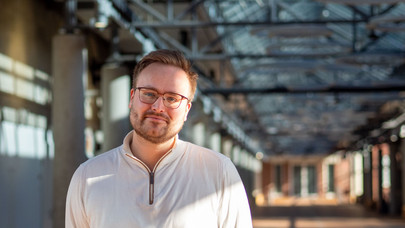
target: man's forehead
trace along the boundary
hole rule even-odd
[[[181,71],[172,71],[158,70],[163,68],[159,68],[149,69],[145,68],[139,75],[136,83],[136,87],[146,87],[151,88],[156,90],[160,93],[165,93],[167,92],[178,93],[188,97],[191,89],[191,86],[186,73],[180,68]],[[170,67],[171,65],[164,64],[166,65],[161,67],[169,66]]]

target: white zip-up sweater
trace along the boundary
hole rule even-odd
[[[122,146],[88,160],[78,168],[72,178],[68,191],[66,209],[66,228],[75,227],[82,228],[86,227],[103,228],[181,228],[186,227],[195,228],[226,227],[251,228],[252,224],[250,211],[245,191],[239,175],[233,163],[226,157],[214,151],[177,139],[174,148],[159,160],[152,171],[141,161],[132,155],[129,147],[133,132],[130,132],[125,138]]]

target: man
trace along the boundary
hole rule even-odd
[[[73,176],[68,190],[66,210],[66,227],[93,227],[97,228],[112,227],[166,228],[175,227],[200,227],[204,228],[217,227],[232,227],[247,228],[252,227],[250,211],[243,185],[235,167],[228,158],[216,152],[178,139],[178,134],[186,120],[196,88],[197,74],[191,71],[190,64],[179,51],[159,50],[147,55],[135,66],[133,77],[133,86],[130,97],[130,120],[133,130],[125,137],[123,145],[89,160],[81,165]]]

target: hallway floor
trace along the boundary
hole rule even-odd
[[[359,205],[340,205],[338,206],[285,206],[259,207],[255,208],[253,214],[253,224],[254,228],[405,228],[405,218],[385,216],[366,210],[365,208]]]

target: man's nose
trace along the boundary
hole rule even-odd
[[[163,101],[164,103],[164,101],[163,97],[160,96],[152,105],[152,110],[156,111],[157,112],[163,112],[165,107]]]

